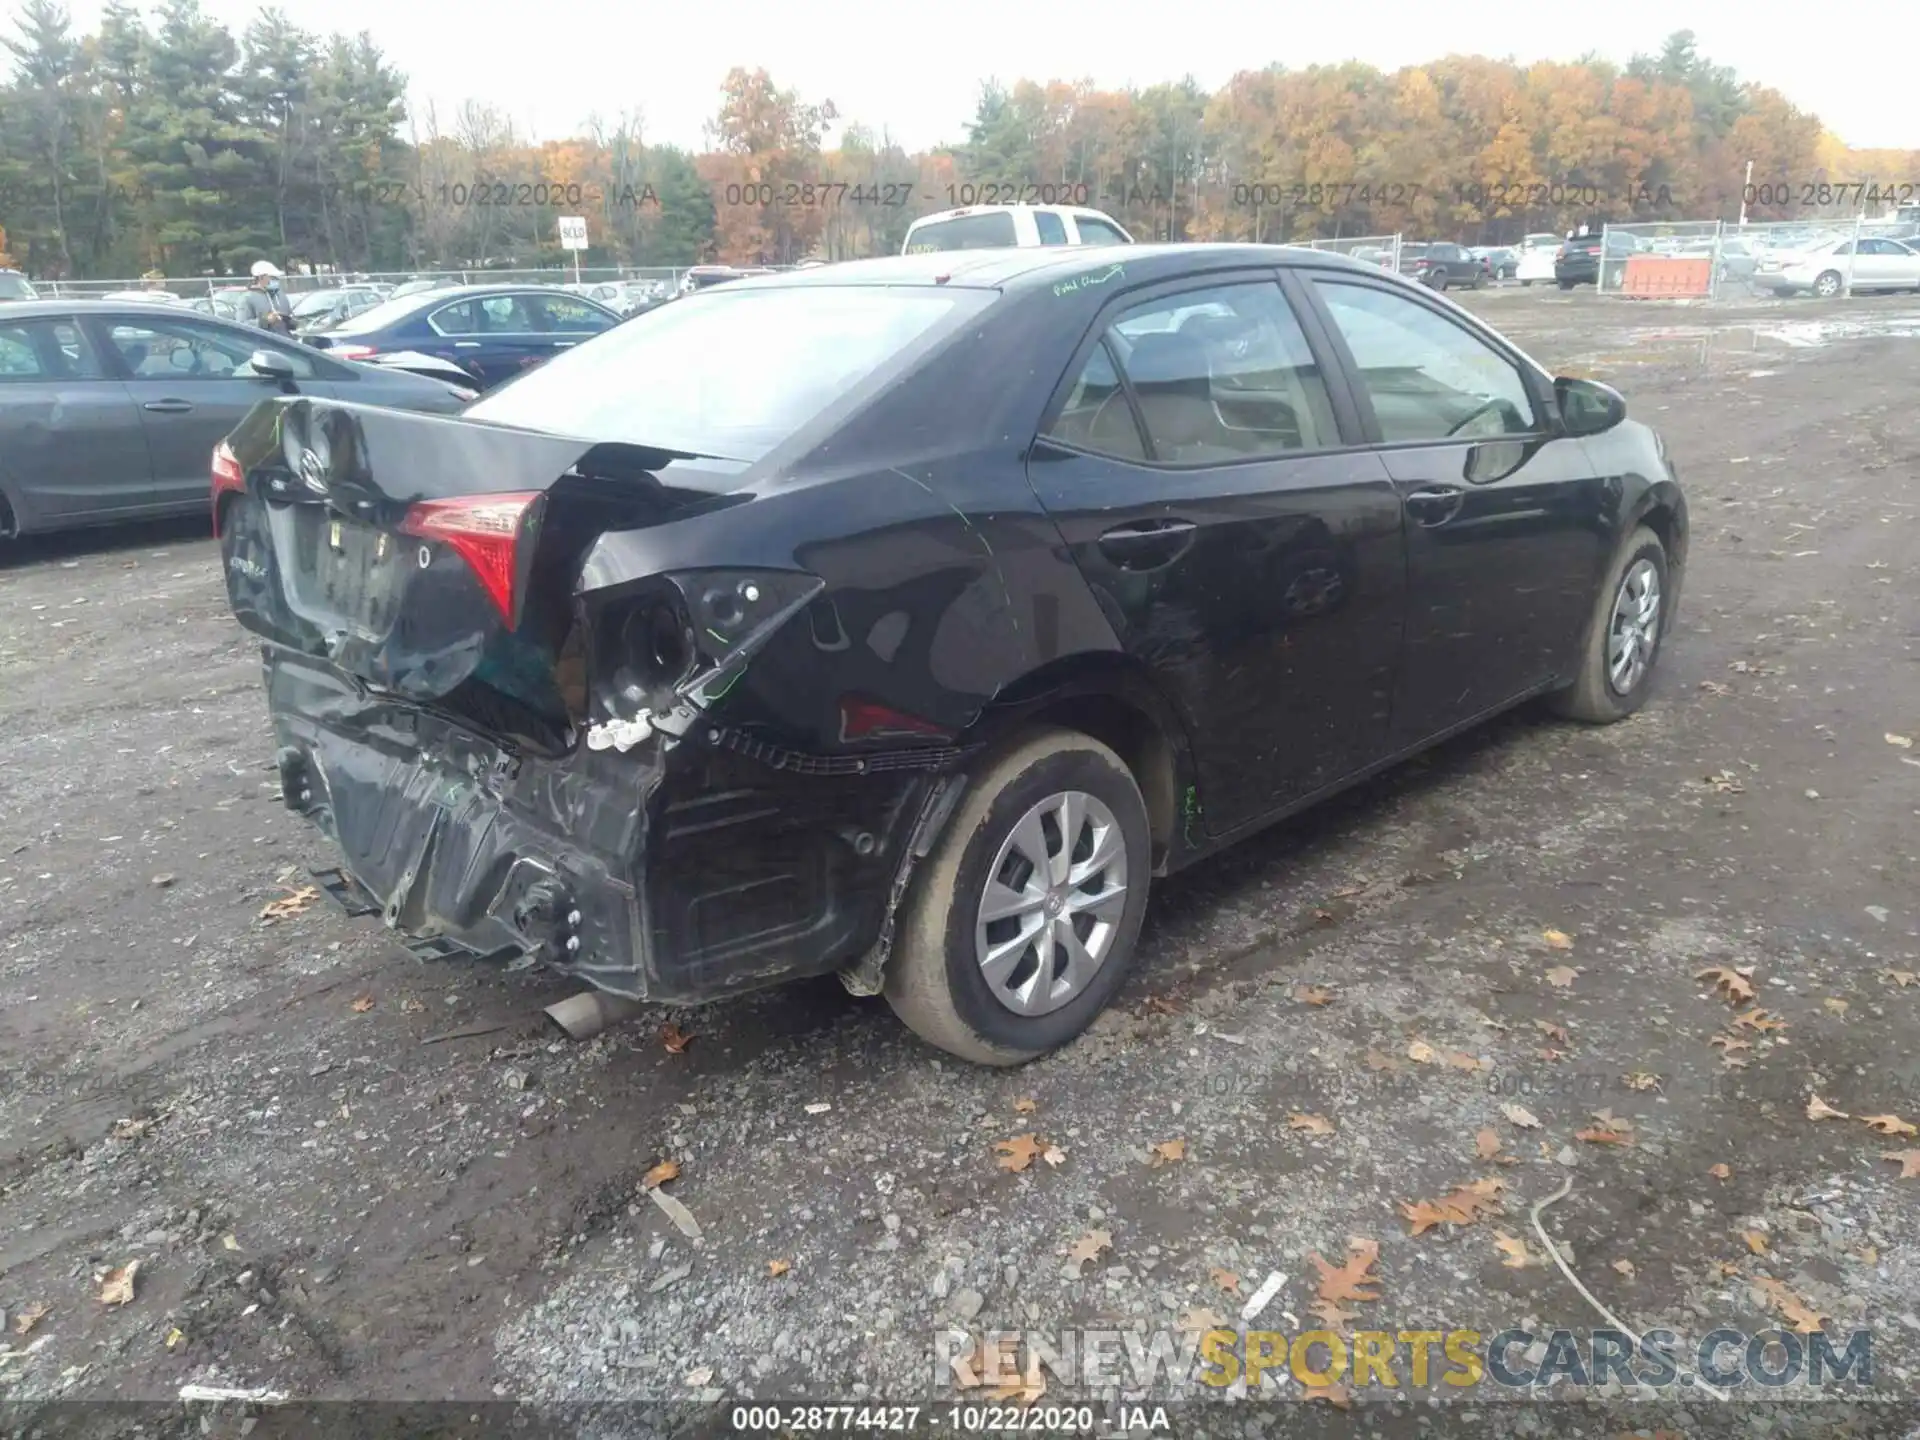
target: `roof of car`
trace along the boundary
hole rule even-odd
[[[744,278],[728,286],[728,290],[799,285],[926,285],[948,283],[977,288],[1021,288],[1049,284],[1068,274],[1123,264],[1129,276],[1148,280],[1200,270],[1308,263],[1378,275],[1378,267],[1331,252],[1291,246],[1218,243],[1173,243],[1118,246],[1038,247],[950,250],[922,254],[885,256]]]

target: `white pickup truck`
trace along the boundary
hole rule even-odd
[[[1121,244],[1134,243],[1130,234],[1105,212],[1077,206],[1005,204],[962,207],[924,217],[911,224],[903,245],[903,255],[959,249]]]
[[[1519,259],[1515,277],[1524,285],[1530,285],[1537,280],[1551,282],[1555,279],[1554,263],[1562,241],[1558,234],[1544,233],[1528,234],[1516,248]]]

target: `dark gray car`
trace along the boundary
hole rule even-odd
[[[257,402],[272,395],[302,394],[436,413],[456,413],[474,391],[402,371],[335,360],[305,345],[184,308],[42,299],[0,308],[0,538],[88,525],[206,511],[210,501],[210,459],[213,448]]]

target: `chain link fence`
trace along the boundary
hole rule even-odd
[[[1305,242],[1306,248],[1329,251],[1373,264],[1394,273],[1398,272],[1401,254],[1402,234],[1397,233],[1389,235],[1359,236],[1334,239],[1318,239]]]
[[[1602,230],[1597,285],[1602,294],[1631,298],[1698,298],[1734,300],[1803,294],[1827,297],[1850,295],[1856,287],[1891,288],[1914,268],[1901,249],[1916,245],[1911,226],[1857,216],[1834,219],[1744,224],[1713,221],[1608,225]]]

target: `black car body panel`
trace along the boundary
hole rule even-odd
[[[1039,718],[1086,728],[1136,763],[1154,820],[1153,870],[1171,871],[1485,715],[1567,680],[1604,567],[1622,535],[1650,515],[1683,565],[1687,514],[1655,437],[1631,421],[1590,439],[1563,431],[1550,377],[1448,301],[1345,258],[1273,246],[1140,246],[1120,262],[1038,250],[885,258],[732,283],[621,327],[624,333],[771,290],[862,286],[979,292],[944,321],[752,459],[505,426],[495,396],[454,420],[290,400],[263,406],[230,439],[242,478],[220,523],[232,606],[261,637],[286,803],[328,831],[343,851],[339,889],[424,955],[532,955],[617,994],[687,1003],[884,960],[899,900],[965,784],[969,759]],[[1127,462],[1048,438],[1077,372],[1118,314],[1184,288],[1234,283],[1273,288],[1297,317],[1330,397],[1320,449],[1240,465]],[[1402,295],[1496,349],[1523,373],[1536,428],[1519,437],[1395,443],[1396,372],[1359,370],[1321,291],[1323,281]],[[418,508],[490,501],[520,507],[493,596]],[[1420,518],[1435,489],[1458,493],[1454,512]],[[591,363],[618,366],[611,336]]]

